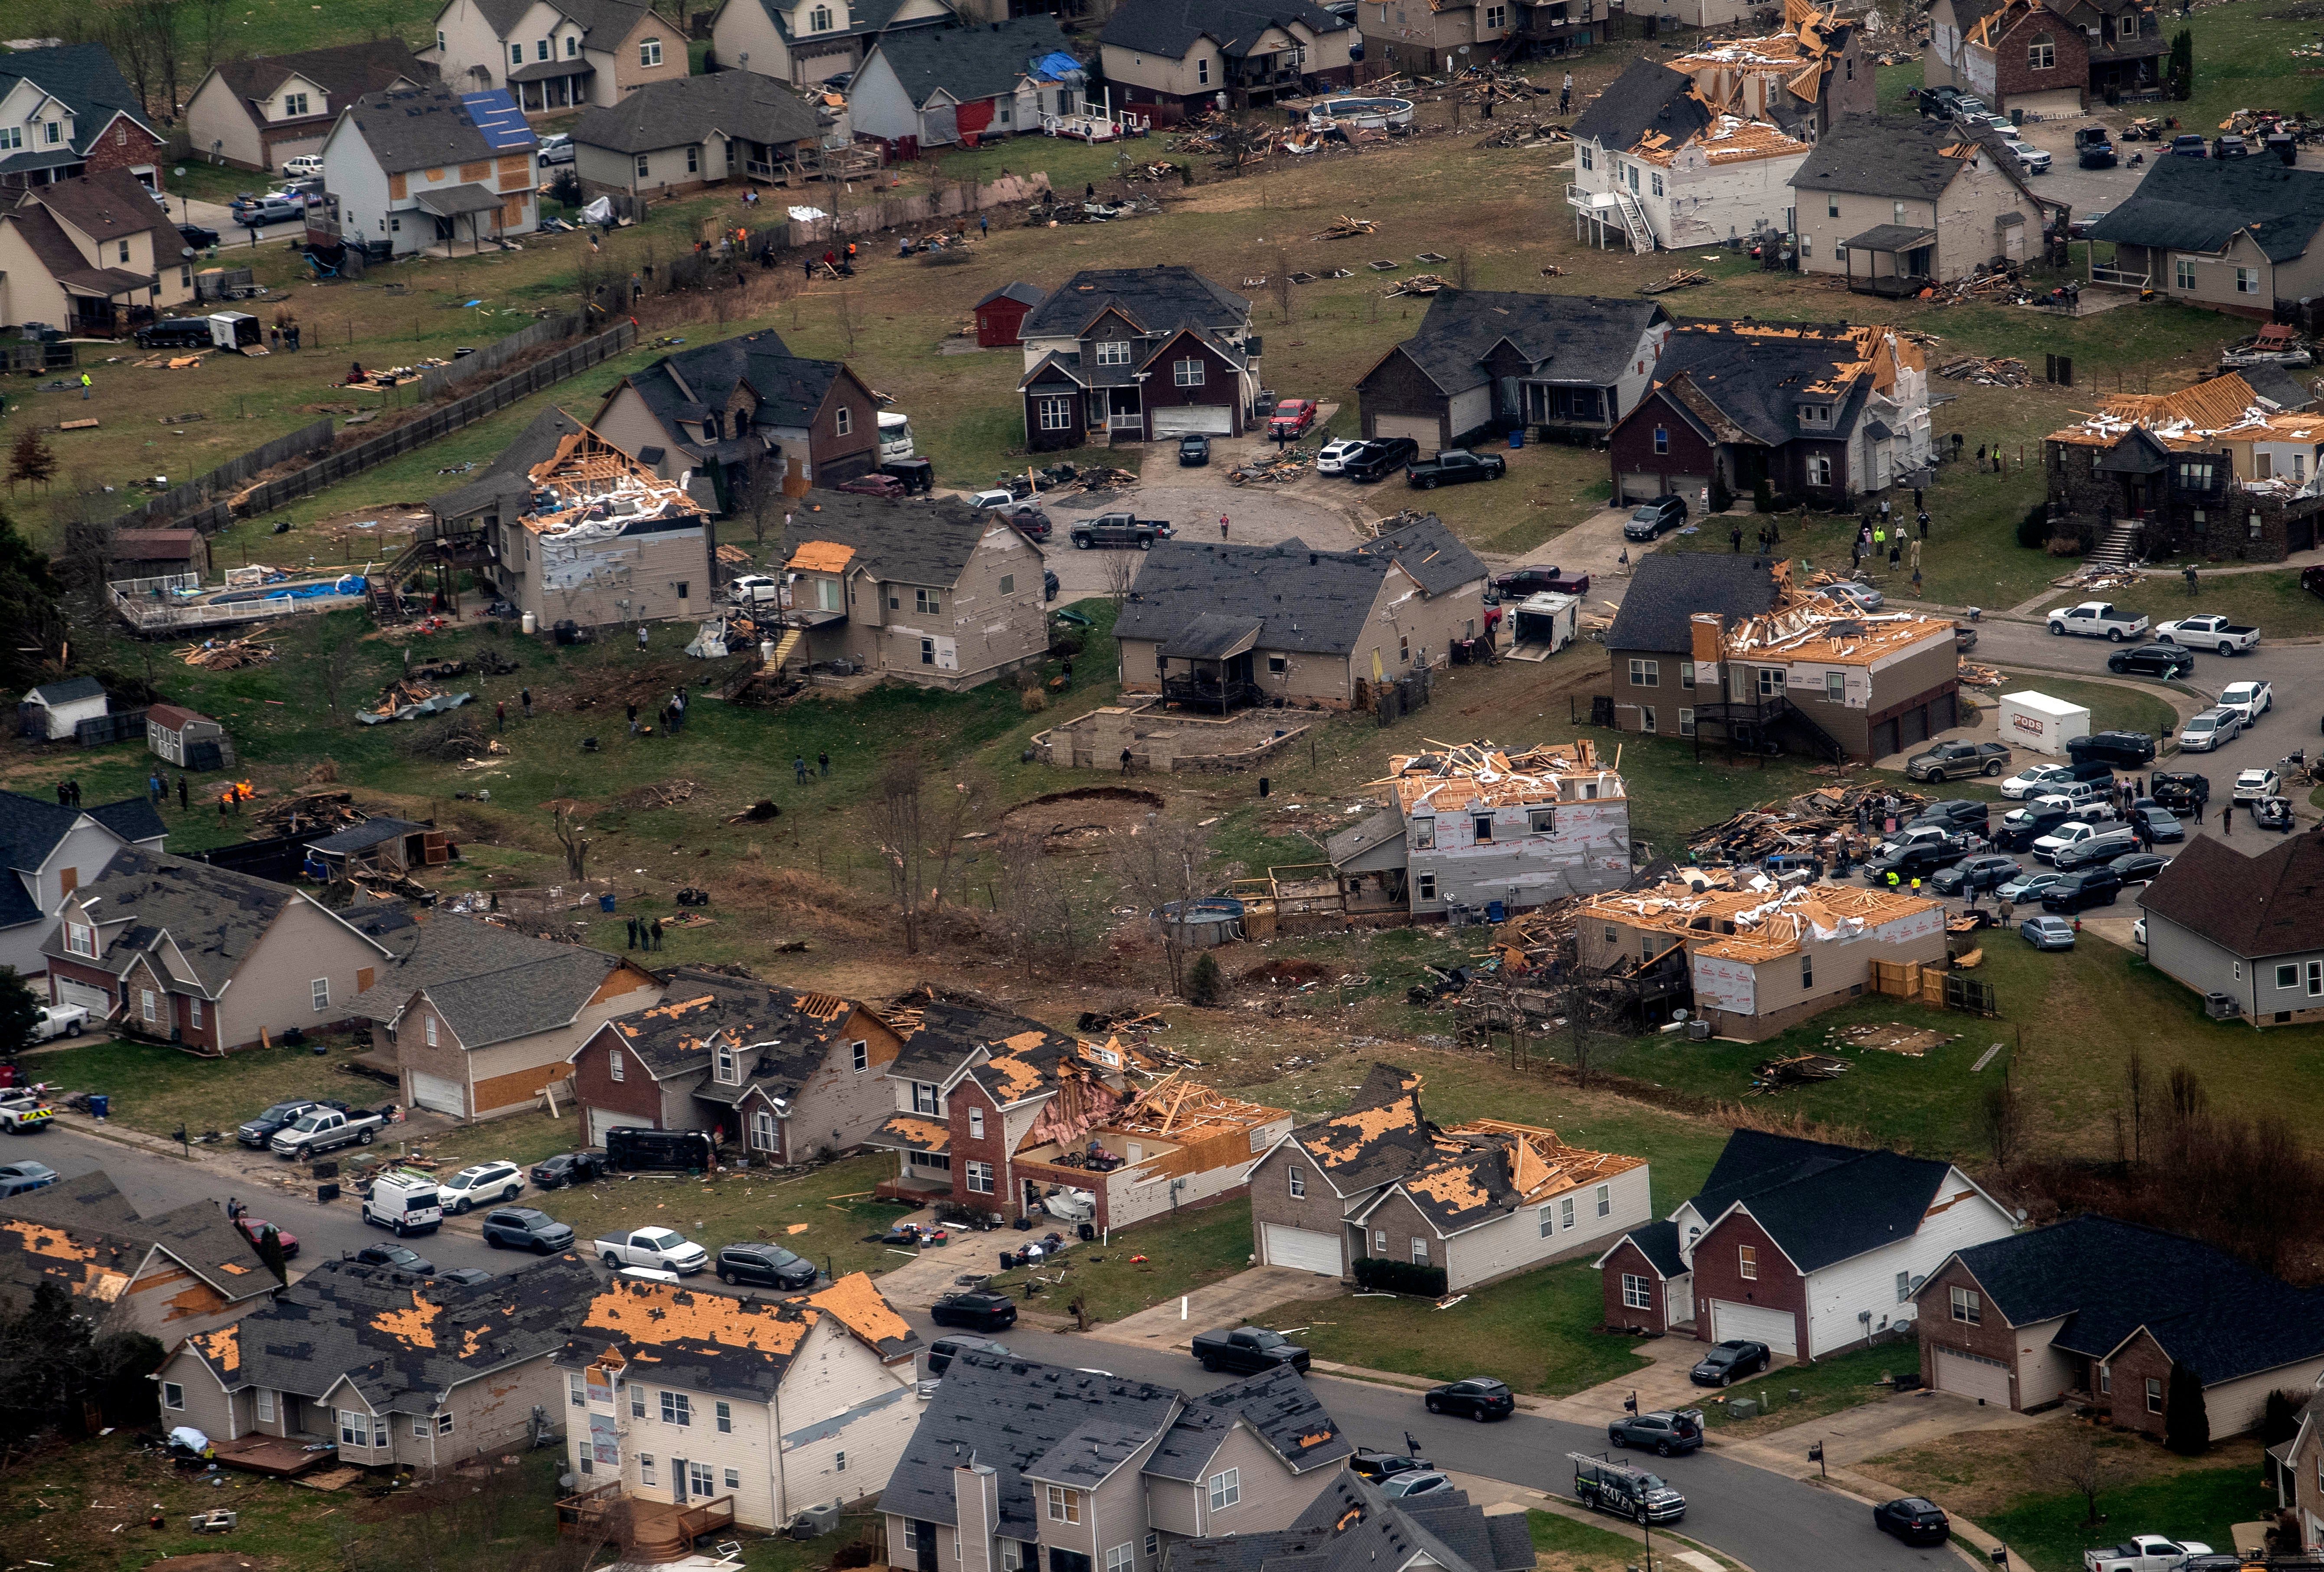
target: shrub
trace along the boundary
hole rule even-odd
[[[1217,961],[1212,953],[1205,951],[1197,956],[1187,974],[1185,992],[1189,1003],[1200,1007],[1214,1006],[1222,995],[1224,985]]]
[[[2037,503],[2029,508],[2017,527],[2016,538],[2020,547],[2036,550],[2046,549],[2050,538],[2049,505],[2045,501]]]
[[[1020,691],[1020,709],[1027,713],[1044,712],[1047,706],[1047,700],[1041,689],[1037,686],[1028,686]]]
[[[2199,1456],[2209,1450],[2210,1439],[2207,1410],[2200,1379],[2186,1365],[2173,1362],[2168,1379],[2165,1414],[2165,1445],[2170,1450],[2183,1456]]]
[[[1754,483],[1754,495],[1755,511],[1763,514],[1771,513],[1775,510],[1775,492],[1770,480],[1763,476]]]
[[[1389,1258],[1359,1257],[1354,1264],[1354,1274],[1359,1289],[1442,1298],[1447,1291],[1446,1270]]]

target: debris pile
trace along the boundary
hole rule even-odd
[[[1571,133],[1563,127],[1545,121],[1533,124],[1519,123],[1511,124],[1481,139],[1472,145],[1477,149],[1522,149],[1571,143]]]
[[[1846,1061],[1824,1054],[1803,1053],[1764,1061],[1755,1068],[1753,1083],[1748,1089],[1748,1095],[1771,1095],[1807,1082],[1837,1079],[1850,1068]]]
[[[353,806],[350,790],[304,790],[281,798],[259,803],[251,813],[255,824],[254,840],[279,836],[323,836],[368,822],[369,815]]]
[[[1318,450],[1291,447],[1278,454],[1271,454],[1248,461],[1228,472],[1226,478],[1231,485],[1240,486],[1248,483],[1281,483],[1299,480],[1308,473]]]
[[[191,666],[211,671],[234,671],[264,664],[276,659],[276,650],[271,642],[254,635],[234,639],[207,640],[175,651],[176,657]]]
[[[1654,296],[1684,288],[1709,283],[1711,276],[1699,269],[1682,267],[1663,279],[1641,287],[1639,292],[1644,295]]]
[[[623,808],[633,810],[641,810],[673,807],[687,802],[700,789],[697,782],[688,779],[674,780],[638,786],[622,795],[617,800]]]
[[[1341,215],[1333,225],[1310,236],[1310,241],[1319,241],[1348,238],[1377,232],[1379,225],[1377,221]]]
[[[1712,866],[1757,861],[1784,852],[1812,853],[1835,836],[1856,833],[1860,821],[1869,830],[1877,830],[1892,819],[1902,821],[1917,814],[1927,802],[1922,795],[1875,782],[1850,786],[1828,787],[1799,795],[1779,806],[1773,802],[1695,831],[1688,840],[1695,862]]]
[[[373,725],[405,721],[455,709],[469,702],[473,694],[466,692],[448,694],[413,676],[405,676],[391,681],[383,691],[380,700],[366,712],[359,712],[355,718],[363,724]]]
[[[1392,299],[1404,296],[1431,296],[1445,289],[1453,287],[1451,280],[1439,274],[1431,272],[1415,274],[1398,281],[1397,285],[1386,291],[1386,298]]]
[[[1997,688],[2003,682],[2003,675],[1997,669],[1962,657],[1958,662],[1959,680],[1964,685],[1985,688]]]
[[[1949,380],[1971,382],[1979,385],[2017,387],[2031,386],[2032,378],[2025,363],[2013,357],[1984,357],[1965,354],[1937,366],[1936,374]]]

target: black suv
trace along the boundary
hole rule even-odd
[[[139,346],[145,349],[173,348],[208,348],[215,343],[208,317],[161,318],[135,331],[134,337]]]
[[[494,1248],[511,1247],[531,1250],[543,1255],[570,1247],[576,1237],[572,1228],[531,1208],[500,1208],[486,1214],[482,1228],[486,1244]]]
[[[2101,866],[2067,874],[2047,886],[2041,896],[2043,911],[2061,914],[2074,914],[2095,906],[2113,906],[2124,887],[2123,876],[2111,866]]]
[[[1906,1496],[1875,1507],[1876,1527],[1908,1543],[1937,1547],[1948,1543],[1950,1537],[1950,1521],[1943,1511],[1923,1498]]]
[[[1892,871],[1903,882],[1932,877],[1939,870],[1961,860],[1965,853],[1960,847],[1943,842],[1923,842],[1902,848],[1890,854],[1874,857],[1861,864],[1866,883],[1876,886],[1884,885]]]
[[[2192,672],[2195,663],[2192,651],[2172,643],[2152,643],[2116,651],[2108,656],[2107,663],[2108,671],[2119,675],[2142,675],[2171,679]]]
[[[1766,1345],[1754,1341],[1731,1339],[1717,1344],[1690,1369],[1690,1378],[1694,1384],[1726,1387],[1735,1379],[1766,1370],[1771,1363],[1771,1351]]]
[[[936,1301],[930,1312],[932,1320],[938,1325],[956,1325],[986,1331],[1004,1329],[1015,1324],[1018,1313],[1016,1305],[1005,1293],[970,1292],[947,1295]]]
[[[1182,466],[1191,467],[1206,466],[1210,462],[1212,454],[1210,436],[1198,434],[1182,436],[1177,451],[1178,463]]]
[[[1479,1377],[1446,1384],[1429,1389],[1425,1397],[1425,1405],[1429,1412],[1468,1416],[1480,1422],[1507,1417],[1514,1411],[1514,1398],[1509,1386],[1498,1379]]]
[[[1965,799],[1950,799],[1929,804],[1906,826],[1933,823],[1941,824],[1950,831],[1969,831],[1982,834],[1987,830],[1989,820],[1989,804],[1982,801]]]
[[[1404,1455],[1380,1454],[1360,1450],[1349,1459],[1349,1468],[1360,1477],[1377,1484],[1400,1474],[1432,1470],[1434,1466],[1428,1459]]]
[[[2087,760],[2101,760],[2120,768],[2143,768],[2157,756],[2154,738],[2145,733],[2124,731],[2109,731],[2070,740],[2068,745],[2070,757],[2078,763]]]
[[[1342,473],[1346,477],[1358,482],[1377,483],[1418,457],[1418,443],[1408,437],[1380,437],[1372,439],[1360,454],[1344,464]]]
[[[206,226],[186,223],[176,225],[177,232],[184,244],[198,249],[215,247],[221,242],[218,232]]]
[[[1651,1448],[1659,1457],[1698,1450],[1704,1443],[1703,1416],[1700,1411],[1655,1411],[1623,1417],[1609,1423],[1609,1440],[1617,1447]]]
[[[956,1356],[964,1353],[979,1352],[991,1354],[1005,1359],[1011,1357],[1011,1352],[1005,1345],[975,1337],[954,1336],[936,1339],[929,1345],[927,1358],[927,1374],[932,1377],[940,1376]]]
[[[540,1189],[551,1190],[594,1181],[606,1171],[603,1159],[592,1153],[579,1152],[554,1155],[533,1166],[530,1172],[530,1181]]]
[[[1687,516],[1687,504],[1683,497],[1670,495],[1655,499],[1638,505],[1623,526],[1624,539],[1634,541],[1652,541],[1666,531],[1683,524]]]
[[[729,1283],[750,1283],[791,1291],[804,1290],[814,1284],[819,1271],[814,1264],[781,1247],[770,1245],[734,1245],[721,1248],[715,1259],[715,1270],[720,1281]]]

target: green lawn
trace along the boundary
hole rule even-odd
[[[2301,589],[2296,570],[2243,573],[2209,572],[2209,565],[2199,563],[2199,593],[2190,597],[2175,564],[2145,576],[2137,585],[2107,591],[2102,596],[2129,612],[2148,614],[2156,623],[2208,612],[2227,615],[2234,621],[2261,628],[2264,639],[2324,634],[2324,599]],[[2069,606],[2089,597],[2062,591],[2043,604],[2043,611]]]
[[[2177,712],[2167,700],[2140,687],[2110,681],[2081,681],[2055,677],[2045,672],[2021,678],[2006,676],[1997,694],[2006,694],[2030,687],[2061,700],[2088,707],[2091,711],[2090,727],[2093,731],[2119,729],[2141,731],[2155,736],[2177,729]]]
[[[319,1055],[304,1047],[253,1048],[221,1060],[200,1058],[167,1046],[117,1041],[84,1043],[32,1057],[34,1077],[69,1090],[108,1094],[111,1121],[150,1134],[170,1136],[180,1124],[194,1136],[216,1129],[231,1140],[235,1127],[276,1101],[302,1097],[333,1098],[354,1106],[375,1106],[393,1099],[394,1091],[382,1083],[338,1073],[334,1065],[350,1040],[337,1036],[324,1041],[331,1052]]]
[[[1702,1405],[1708,1423],[1737,1436],[1752,1436],[1893,1396],[1893,1389],[1882,1384],[1882,1377],[1917,1373],[1919,1366],[1918,1342],[1909,1336],[1902,1340],[1854,1350],[1807,1365],[1780,1368],[1719,1393]],[[1727,1406],[1737,1399],[1752,1399],[1760,1404],[1759,1414],[1738,1420]]]
[[[2085,1526],[2086,1505],[2080,1494],[2030,1494],[2000,1512],[1983,1514],[1979,1525],[2003,1540],[2017,1558],[2039,1572],[2071,1572],[2081,1564],[2081,1552],[2094,1544],[2110,1542],[2131,1531],[2163,1531],[2227,1549],[2232,1547],[2231,1525],[2272,1515],[2275,1510],[2274,1493],[2262,1483],[2258,1469],[2249,1465],[2188,1471],[2112,1490],[2100,1498],[2107,1521],[2095,1529]],[[2145,1525],[2165,1523],[2168,1530],[2149,1531]]]
[[[1077,1247],[1054,1263],[1000,1274],[990,1280],[993,1287],[1022,1297],[1028,1283],[1038,1279],[1035,1301],[1048,1313],[1062,1315],[1079,1298],[1094,1321],[1112,1321],[1244,1270],[1250,1263],[1253,1234],[1248,1196],[1150,1220],[1124,1231],[1121,1241]]]
[[[1638,1549],[1631,1540],[1600,1527],[1556,1514],[1536,1510],[1526,1512],[1527,1526],[1543,1572],[1623,1572],[1637,1564]]]

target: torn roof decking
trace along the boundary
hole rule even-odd
[[[1771,568],[1776,586],[1776,601],[1769,611],[1729,622],[1722,631],[1721,650],[1725,657],[1762,663],[1774,661],[1867,666],[1939,638],[1950,641],[1954,635],[1950,621],[1906,612],[1865,612],[1835,595],[1794,587],[1790,579],[1791,564],[1785,560]]]
[[[848,1273],[821,1293],[767,1301],[679,1284],[622,1279],[606,1285],[591,1300],[556,1363],[571,1369],[595,1365],[651,1371],[655,1380],[700,1392],[729,1393],[766,1402],[773,1397],[810,1332],[825,1316],[875,1350],[885,1364],[910,1359],[920,1348],[920,1339],[864,1273]]]
[[[2103,401],[2098,411],[2086,416],[2080,424],[2051,433],[2048,441],[2080,446],[2111,446],[2135,428],[2142,428],[2166,446],[2186,451],[2218,440],[2301,442],[2324,441],[2324,415],[2283,412],[2256,392],[2242,376],[2228,372],[2163,395],[2117,395]]]
[[[1717,888],[1698,889],[1674,881],[1641,892],[1606,892],[1588,898],[1581,909],[1581,920],[1616,923],[1667,934],[1689,944],[1692,953],[1753,964],[1793,954],[1812,941],[1856,936],[1855,933],[1939,907],[1940,903],[1877,887],[1832,885],[1800,887],[1784,892]]]
[[[627,525],[646,519],[706,516],[679,482],[667,481],[586,426],[560,438],[555,455],[527,471],[534,493],[520,520],[530,532],[552,538],[617,533]]]
[[[1507,1142],[1513,1185],[1519,1204],[1528,1204],[1644,1166],[1646,1159],[1625,1154],[1606,1153],[1569,1145],[1553,1129],[1494,1119],[1478,1119],[1453,1126],[1443,1133],[1448,1141],[1467,1149],[1480,1141]]]
[[[1399,807],[1407,814],[1421,808],[1453,813],[1469,808],[1622,799],[1627,794],[1620,776],[1603,765],[1589,739],[1567,744],[1541,746],[1511,753],[1487,740],[1466,744],[1431,743],[1431,753],[1391,756],[1391,776],[1371,785],[1390,789]],[[1580,788],[1584,782],[1595,785],[1594,796],[1585,797]]]
[[[1176,1073],[1150,1088],[1125,1109],[1092,1127],[1112,1133],[1166,1140],[1180,1145],[1193,1145],[1219,1135],[1244,1133],[1290,1117],[1286,1110],[1240,1099],[1201,1083],[1185,1080]]]

